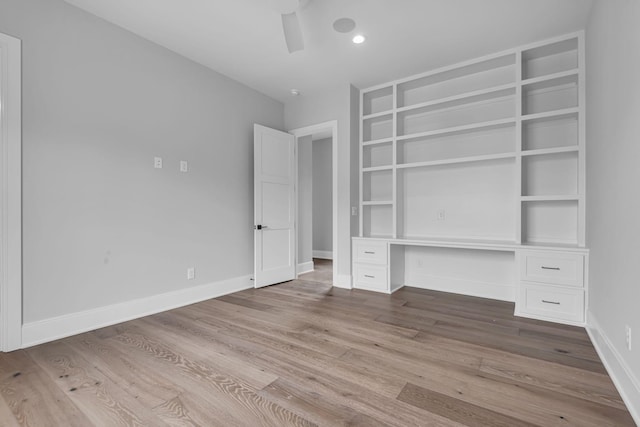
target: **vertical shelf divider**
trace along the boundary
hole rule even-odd
[[[578,41],[578,65],[579,69],[578,80],[578,104],[579,108],[578,117],[578,193],[579,197],[578,204],[578,247],[585,247],[586,213],[586,159],[585,155],[586,133],[585,73],[586,65],[585,56],[584,33],[580,33],[577,37]]]
[[[515,136],[516,172],[515,170],[516,179],[515,200],[516,204],[515,209],[515,240],[516,244],[522,244],[522,203],[521,199],[522,193],[522,106],[523,102],[522,95],[522,52],[517,50],[515,59],[516,87],[516,93],[515,98],[516,102],[515,109]]]
[[[392,168],[393,166],[392,174],[393,178],[392,187],[392,199],[393,203],[392,208],[392,228],[393,232],[392,237],[397,240],[398,234],[399,221],[398,216],[399,212],[398,197],[399,190],[398,187],[398,179],[397,175],[398,171],[397,166],[397,120],[398,97],[397,90],[397,85],[395,82],[392,87]]]
[[[363,220],[364,222],[363,199],[364,195],[363,190],[363,163],[364,147],[363,143],[364,137],[363,133],[364,129],[363,120],[364,114],[364,91],[360,91],[360,105],[359,118],[360,116],[359,125],[359,169],[358,173],[359,179],[359,219],[359,236],[364,238]]]

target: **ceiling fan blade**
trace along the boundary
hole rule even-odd
[[[299,51],[304,49],[304,42],[299,20],[295,12],[286,14],[282,14],[282,22],[285,39],[289,53]]]

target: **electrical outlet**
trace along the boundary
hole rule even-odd
[[[158,168],[159,169],[163,167],[162,157],[154,157],[154,168]]]
[[[188,172],[188,162],[186,161],[180,161],[180,166],[179,168],[180,172]]]
[[[358,208],[354,206],[352,207],[351,208],[351,215],[353,216],[357,216],[358,214]]]
[[[631,327],[628,325],[626,325],[625,328],[625,335],[627,348],[630,352],[632,348],[632,340]]]
[[[437,220],[445,220],[445,210],[438,210],[437,213]]]
[[[195,277],[195,268],[193,267],[191,267],[187,269],[187,279],[189,280],[193,280]]]

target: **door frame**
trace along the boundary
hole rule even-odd
[[[310,136],[316,133],[331,130],[332,146],[332,246],[333,257],[332,268],[333,284],[335,285],[338,280],[337,268],[338,254],[338,154],[338,120],[333,120],[313,125],[287,131],[295,136],[295,181],[296,185],[294,199],[295,197],[296,220],[295,235],[296,248],[295,259],[297,268],[298,262],[298,213],[298,171],[299,139],[306,136]],[[298,276],[296,267],[296,277]]]
[[[0,186],[2,190],[0,230],[0,351],[11,351],[22,347],[22,237],[21,140],[21,41],[16,38],[0,33],[0,107],[0,162],[1,160]]]

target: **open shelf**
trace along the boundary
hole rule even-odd
[[[399,165],[397,165],[397,169],[405,169],[425,167],[441,166],[465,163],[480,162],[502,159],[516,158],[515,153],[504,153],[489,155],[472,156],[468,157],[455,158],[433,161],[417,162]]]
[[[392,238],[394,234],[393,231],[393,204],[383,205],[364,205],[362,210],[363,220],[363,237]]]
[[[398,108],[397,112],[402,112],[419,109],[427,108],[438,109],[439,106],[441,110],[451,105],[462,105],[479,101],[486,100],[500,96],[500,94],[512,92],[516,85],[512,83],[505,85],[478,90],[457,95],[421,103],[405,107]]]
[[[529,196],[578,195],[578,152],[573,152],[567,152],[525,157],[522,160],[522,196]]]
[[[366,172],[363,172],[363,195],[362,202],[372,202],[393,200],[393,182],[392,169],[382,170]]]
[[[522,128],[522,148],[523,152],[549,149],[578,149],[578,112],[573,112],[568,114],[553,115],[532,120],[523,121]]]
[[[363,116],[373,115],[392,110],[393,106],[393,86],[387,86],[379,89],[364,93],[363,96],[363,110],[362,112]]]
[[[382,116],[378,116],[368,119],[363,119],[363,142],[367,142],[372,141],[391,138],[393,133],[393,114],[387,114]]]
[[[578,81],[579,77],[576,73],[551,79],[547,79],[523,86],[522,89],[522,111],[523,115],[533,114],[565,109],[578,106]]]
[[[578,200],[532,200],[523,202],[522,211],[522,244],[535,244],[548,246],[563,245],[573,246],[578,244]]]
[[[392,141],[371,145],[363,146],[362,151],[362,165],[364,169],[375,167],[379,167],[392,166],[393,160],[393,145]]]
[[[398,108],[406,107],[484,89],[488,87],[504,85],[515,82],[515,54],[506,55],[475,62],[462,66],[434,72],[418,77],[411,78],[398,84]]]
[[[397,126],[398,136],[404,136],[413,134],[469,125],[509,118],[513,117],[515,113],[515,89],[504,89],[499,91],[487,93],[476,96],[404,111],[397,114]]]
[[[572,38],[526,50],[522,52],[522,79],[524,80],[578,68],[578,38]]]
[[[474,161],[472,157],[481,157],[511,154],[515,151],[515,126],[513,122],[503,124],[453,133],[398,140],[397,145],[397,167],[424,163],[439,162],[450,160],[454,163],[461,161]],[[470,158],[472,160],[460,160]]]

